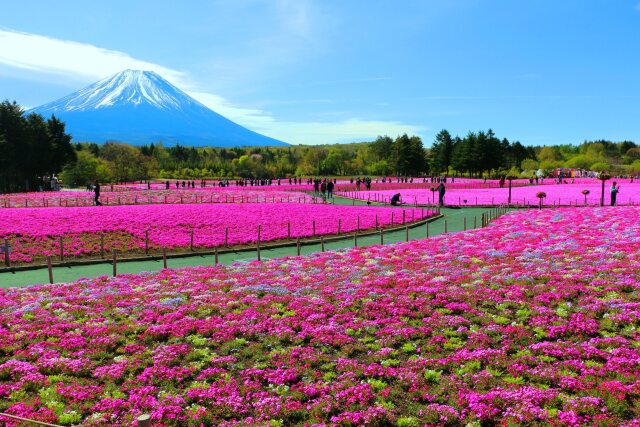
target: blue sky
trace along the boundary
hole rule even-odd
[[[0,19],[0,98],[14,100],[29,108],[46,103],[126,68],[155,70],[185,91],[223,115],[254,130],[291,143],[316,144],[367,140],[384,133],[393,136],[403,132],[421,135],[427,147],[441,128],[462,136],[469,131],[492,128],[498,136],[532,145],[579,143],[585,139],[640,140],[640,3],[636,0],[503,0],[341,1],[337,0],[121,1],[41,1],[23,0],[3,3]]]

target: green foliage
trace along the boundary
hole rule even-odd
[[[24,111],[16,102],[3,101],[0,105],[0,192],[19,191],[33,191],[40,186],[44,188],[48,180],[44,178],[53,174],[58,174],[66,163],[75,161],[76,153],[70,143],[72,137],[65,132],[65,124],[54,116],[48,119],[36,114],[30,114],[24,117]]]

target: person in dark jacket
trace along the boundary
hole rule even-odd
[[[397,193],[393,195],[390,201],[390,203],[392,206],[396,206],[400,204],[401,197],[401,193]]]
[[[439,196],[439,203],[438,201],[439,206],[443,206],[444,204],[444,198],[446,191],[446,189],[444,183],[441,182],[437,189]]]
[[[94,185],[94,198],[95,206],[100,206],[102,205],[99,199],[100,197],[100,185],[98,181],[99,180],[95,180]]]

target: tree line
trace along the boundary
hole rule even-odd
[[[65,124],[54,116],[47,119],[38,114],[29,114],[25,116],[24,111],[19,105],[14,102],[5,101],[0,104],[0,192],[30,191],[45,190],[50,184],[50,177],[62,171],[65,166],[73,163],[76,158],[76,152],[71,143],[71,136],[65,132]]]
[[[152,179],[257,178],[328,176],[416,176],[450,175],[482,177],[507,175],[530,177],[539,169],[549,171],[558,168],[574,168],[630,175],[640,174],[640,148],[630,141],[614,142],[604,140],[586,141],[579,145],[526,147],[518,141],[500,138],[491,130],[471,132],[462,137],[453,135],[446,130],[439,131],[430,147],[425,147],[420,137],[403,134],[397,137],[380,136],[373,141],[345,144],[310,146],[219,148],[176,146],[165,147],[162,143],[134,146],[118,142],[109,142],[99,145],[92,142],[71,143],[71,135],[66,133],[64,123],[55,117],[46,119],[36,114],[25,115],[23,109],[14,102],[5,101],[0,104],[0,192],[46,189],[48,177],[58,173],[65,184],[83,186],[97,179],[101,182],[115,182]]]

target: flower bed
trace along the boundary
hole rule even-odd
[[[0,210],[0,239],[8,238],[11,246],[10,259],[14,262],[28,263],[47,256],[60,256],[60,236],[63,236],[63,249],[65,258],[96,256],[101,254],[101,235],[104,236],[104,246],[106,253],[116,250],[120,253],[144,251],[148,230],[149,249],[156,252],[162,249],[190,249],[193,230],[193,248],[210,248],[218,246],[254,245],[257,241],[257,228],[261,227],[261,241],[266,242],[288,238],[308,237],[315,235],[327,235],[355,231],[373,228],[377,225],[384,226],[403,223],[403,211],[390,208],[342,206],[321,204],[267,203],[256,204],[246,203],[240,206],[229,204],[153,205],[137,205],[67,208],[29,208]],[[417,220],[433,214],[430,210],[416,209],[405,209],[405,221]]]
[[[286,191],[282,189],[267,187],[256,189],[249,187],[237,187],[181,189],[158,190],[122,189],[111,192],[108,186],[104,186],[101,195],[100,200],[103,205],[156,204],[229,203],[310,203],[315,201],[311,195],[298,191]],[[62,191],[60,192],[43,192],[10,194],[0,195],[0,208],[47,207],[69,207],[90,206],[94,205],[94,193],[85,191]]]
[[[244,425],[564,425],[636,426],[640,421],[640,302],[640,208],[608,208],[525,211],[508,214],[482,229],[386,247],[377,246],[226,267],[189,269],[79,281],[74,283],[0,290],[0,411],[50,422],[80,422],[84,425],[132,425],[135,416],[148,412],[157,426]]]
[[[517,186],[512,187],[512,196],[511,201],[513,205],[532,206],[537,206],[539,201],[535,195],[541,191],[547,193],[544,205],[577,206],[585,206],[585,200],[584,189],[589,191],[586,201],[587,205],[599,205],[601,194],[601,182],[593,179],[590,183],[580,184],[553,184]],[[502,205],[508,203],[508,182],[504,188],[484,188],[464,189],[456,188],[446,183],[445,204],[457,206],[492,205]],[[363,200],[384,201],[388,203],[389,199],[396,193],[400,193],[403,201],[408,204],[419,204],[424,205],[438,203],[438,191],[433,192],[429,189],[399,189],[382,191],[360,192],[344,194],[349,197],[355,197]],[[640,204],[640,182],[622,184],[617,201],[618,205]],[[605,182],[605,204],[610,204],[609,188],[613,180]],[[439,184],[433,184],[434,189]]]

